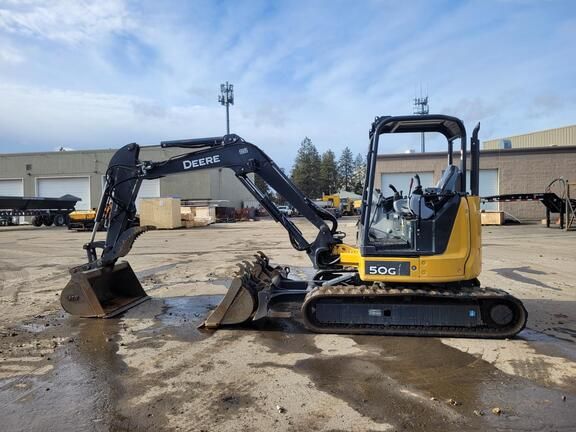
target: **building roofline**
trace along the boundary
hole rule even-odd
[[[503,156],[517,154],[528,154],[551,153],[576,153],[576,145],[574,146],[557,146],[535,147],[516,148],[506,149],[482,149],[480,153],[483,155],[501,155]],[[446,156],[448,152],[428,152],[424,153],[405,153],[383,154],[378,155],[376,159],[402,159],[406,158],[425,159],[429,158],[429,159]],[[458,154],[460,150],[455,150],[453,153]]]
[[[30,152],[8,153],[0,153],[0,157],[11,156],[35,156],[70,154],[89,154],[100,153],[115,152],[122,147],[116,147],[118,148],[96,149],[68,150],[64,151],[48,151]],[[156,148],[166,150],[161,148],[160,145],[140,145],[141,152],[151,148]]]
[[[109,149],[82,150],[53,151],[26,152],[12,153],[0,153],[0,157],[9,156],[38,156],[58,154],[77,154],[100,153],[104,153],[119,150],[117,149],[111,148]]]
[[[530,132],[522,134],[513,135],[502,137],[485,140],[482,142],[483,144],[488,142],[499,141],[506,139],[510,139],[528,136],[554,131],[562,129],[572,128],[576,127],[576,124],[571,124],[573,125],[569,125],[553,128]]]

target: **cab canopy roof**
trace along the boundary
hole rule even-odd
[[[377,117],[373,123],[370,132],[370,140],[375,133],[379,135],[387,133],[409,133],[432,132],[442,133],[450,143],[458,138],[466,139],[466,134],[465,127],[461,120],[455,117],[437,114],[432,114],[428,115],[392,116],[387,116]]]

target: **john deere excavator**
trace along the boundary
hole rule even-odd
[[[243,262],[222,301],[203,324],[210,328],[246,323],[268,317],[287,316],[286,303],[300,305],[302,322],[313,332],[462,337],[509,338],[524,328],[528,314],[519,300],[502,290],[482,287],[477,279],[481,270],[481,236],[479,191],[479,124],[475,127],[470,143],[470,188],[468,193],[466,176],[468,155],[466,130],[460,119],[444,115],[378,116],[371,126],[366,178],[358,227],[357,246],[347,245],[334,216],[316,205],[304,195],[263,151],[236,135],[162,142],[161,147],[180,147],[194,151],[162,161],[140,161],[138,144],[129,144],[118,150],[111,160],[106,173],[107,183],[96,218],[97,225],[103,220],[107,227],[106,241],[95,241],[95,230],[85,248],[89,263],[70,269],[71,279],[61,294],[62,307],[71,314],[86,317],[111,317],[136,305],[148,298],[129,264],[118,260],[128,254],[136,238],[151,227],[132,226],[136,215],[135,200],[142,181],[182,173],[211,168],[229,168],[275,220],[283,225],[294,248],[307,253],[316,271],[312,280],[289,279],[289,269],[271,265],[268,257],[259,251],[252,262]],[[406,196],[390,184],[391,193],[386,197],[383,185],[378,185],[376,165],[381,134],[438,132],[447,139],[447,168],[436,187],[424,188],[416,175],[414,189]],[[251,177],[252,173],[259,176],[319,230],[314,239],[307,239],[288,217],[282,214],[270,199],[257,188]],[[459,164],[454,163],[454,144],[460,141]],[[104,211],[110,204],[112,209],[105,216]]]

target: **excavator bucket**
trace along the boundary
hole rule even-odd
[[[110,267],[106,267],[84,270],[80,267],[75,268],[70,271],[71,279],[62,292],[61,297],[61,304],[64,310],[75,316],[109,318],[121,313],[141,303],[149,298],[142,287],[131,267],[127,262],[122,262]]]
[[[238,265],[239,269],[236,273],[225,296],[217,307],[208,317],[203,324],[206,328],[217,328],[221,326],[239,324],[261,317],[267,313],[269,295],[273,278],[283,276],[283,269],[279,267],[273,268],[269,265],[269,258],[260,251],[252,262],[245,261]]]

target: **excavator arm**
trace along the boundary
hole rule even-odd
[[[136,198],[142,181],[183,173],[216,168],[230,168],[239,180],[277,222],[281,223],[288,232],[293,247],[297,250],[307,252],[315,268],[326,268],[335,259],[331,254],[332,247],[340,242],[340,235],[337,231],[337,220],[331,213],[317,206],[301,192],[272,160],[259,148],[236,135],[228,135],[223,137],[219,137],[172,141],[163,141],[160,146],[164,148],[178,147],[198,150],[158,162],[138,160],[140,147],[136,144],[129,144],[118,150],[111,160],[106,175],[107,185],[103,194],[96,220],[96,226],[105,218],[103,210],[111,203],[111,210],[108,221],[106,242],[102,243],[93,240],[85,246],[91,266],[112,265],[128,252],[135,238],[147,228],[143,227],[133,227],[136,216]],[[307,240],[295,224],[285,215],[281,213],[272,200],[258,189],[249,174],[257,174],[272,188],[281,195],[309,221],[319,230],[314,241]],[[98,260],[97,248],[103,248],[101,258]],[[330,222],[330,228],[326,222]]]
[[[95,226],[91,240],[84,245],[89,262],[70,270],[72,278],[61,294],[61,302],[65,310],[74,315],[86,316],[111,317],[136,305],[148,298],[128,262],[117,263],[118,259],[128,254],[137,237],[153,227],[136,225],[136,200],[142,181],[206,169],[223,168],[231,169],[238,179],[268,212],[274,220],[282,224],[287,231],[294,249],[307,252],[315,268],[325,271],[339,270],[339,256],[334,247],[342,243],[343,234],[337,231],[337,220],[332,214],[316,205],[301,192],[272,160],[260,148],[231,133],[227,136],[162,142],[160,147],[167,148],[175,147],[194,150],[163,161],[140,161],[140,146],[134,143],[122,147],[113,155],[106,173],[106,184],[95,220]],[[250,318],[266,316],[274,297],[301,298],[308,292],[306,283],[297,283],[287,278],[288,269],[271,267],[267,257],[260,253],[254,262],[243,264],[222,304],[212,316],[221,316],[210,321],[215,326],[225,323],[243,322]],[[294,223],[276,207],[273,201],[256,186],[250,174],[258,175],[273,189],[286,199],[303,216],[319,230],[314,240],[307,239]],[[104,241],[95,241],[96,230],[102,223],[107,227],[107,235]]]

